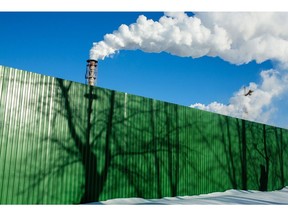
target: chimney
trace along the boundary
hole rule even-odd
[[[93,59],[88,59],[87,61],[88,65],[87,63],[86,73],[86,77],[85,77],[87,80],[88,85],[93,86],[96,84],[97,80],[97,74],[98,70],[97,72],[98,61]]]

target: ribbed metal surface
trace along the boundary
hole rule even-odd
[[[288,130],[255,123],[141,97],[76,83],[6,67],[0,65],[0,204],[58,204],[81,203],[123,197],[133,197],[156,198],[180,195],[194,195],[230,189],[262,189],[275,190],[287,185],[288,163]]]

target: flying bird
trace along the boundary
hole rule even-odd
[[[247,96],[251,96],[254,91],[253,90],[249,90],[246,94],[243,95]]]

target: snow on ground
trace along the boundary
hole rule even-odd
[[[91,203],[89,204],[104,205],[238,205],[236,204],[243,205],[288,205],[288,186],[278,191],[265,192],[250,190],[246,191],[242,190],[228,190],[224,192],[218,192],[202,195],[188,196],[168,197],[160,199],[154,199],[132,198],[123,198],[113,199],[105,201]]]
[[[213,216],[219,215],[224,216],[250,215],[263,216],[282,216],[286,216],[288,211],[288,186],[287,186],[281,190],[269,192],[234,190],[228,190],[224,192],[217,192],[208,194],[193,196],[182,196],[158,199],[127,198],[115,199],[100,202],[90,203],[87,205],[2,205],[0,209],[1,215],[32,216],[38,216],[65,215],[74,216],[89,215],[138,216],[151,216],[155,215],[166,216],[185,216],[187,215],[206,216],[204,215]]]

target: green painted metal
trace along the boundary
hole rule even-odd
[[[275,190],[287,185],[288,173],[288,130],[256,123],[142,97],[127,94],[97,87],[92,87],[77,83],[2,66],[0,68],[0,204],[76,204],[122,197],[160,198],[160,197],[202,194],[230,189]]]

